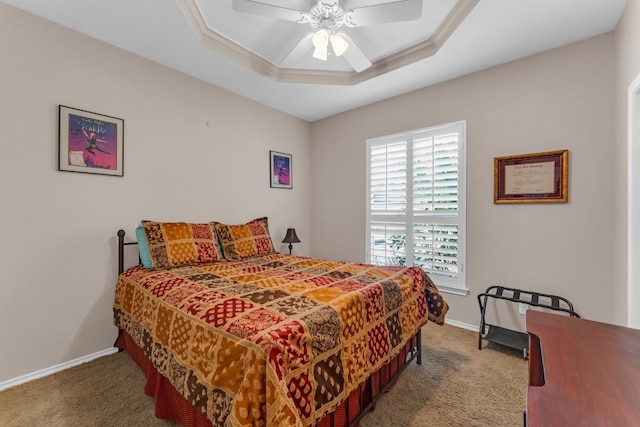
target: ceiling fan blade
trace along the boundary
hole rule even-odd
[[[355,43],[351,37],[344,33],[340,33],[345,40],[348,44],[347,50],[343,53],[342,57],[353,67],[356,72],[360,72],[370,67],[372,64],[369,60]]]
[[[280,63],[280,65],[293,66],[300,63],[308,54],[313,47],[312,38],[315,33],[311,32],[305,35],[296,45],[290,52]]]
[[[422,0],[400,0],[381,4],[366,6],[354,9],[346,13],[345,25],[352,27],[356,27],[370,25],[404,21],[415,20],[421,18],[422,8]]]
[[[249,0],[233,0],[232,6],[234,11],[270,17],[278,19],[296,22],[303,22],[304,17],[303,13],[298,10],[291,9],[257,1]]]

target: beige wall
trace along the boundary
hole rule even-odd
[[[614,291],[614,322],[622,325],[627,324],[627,238],[628,234],[627,225],[627,186],[628,128],[627,106],[629,86],[640,72],[640,5],[639,1],[628,1],[626,8],[615,34],[616,61],[615,92],[615,110],[614,189],[615,196],[613,229],[615,245],[614,250],[614,263],[612,275],[615,286]],[[640,218],[636,218],[633,223],[640,224]]]
[[[466,296],[445,295],[451,306],[449,320],[478,326],[479,314],[476,296],[490,285],[499,284],[565,296],[572,301],[581,314],[590,319],[610,322],[614,320],[612,294],[613,249],[614,155],[614,35],[604,35],[480,72],[313,123],[312,128],[312,256],[365,261],[365,142],[367,138],[467,119],[467,254],[466,277],[470,294]],[[569,200],[567,204],[493,205],[493,157],[547,151],[569,148]],[[522,322],[515,309],[502,314],[505,325]]]
[[[279,241],[288,227],[296,227],[303,242],[294,246],[297,254],[309,254],[310,219],[310,125],[306,122],[229,93],[0,3],[0,145],[0,185],[3,240],[0,251],[0,383],[112,347],[116,335],[111,308],[116,277],[115,232],[124,227],[131,237],[139,219],[242,222],[267,214],[277,249],[287,250]],[[124,178],[57,172],[57,111],[58,103],[125,119]],[[293,154],[294,164],[294,190],[269,189],[269,149]]]

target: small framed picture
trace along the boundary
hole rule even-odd
[[[59,105],[59,153],[58,170],[63,171],[87,173],[117,176],[123,176],[123,150],[124,120],[113,117]]]
[[[292,189],[292,155],[274,151],[270,151],[270,186],[273,188],[281,188]]]

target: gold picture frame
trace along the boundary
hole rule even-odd
[[[521,203],[568,203],[568,150],[563,150],[499,157],[494,158],[494,204]]]

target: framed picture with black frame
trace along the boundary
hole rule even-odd
[[[59,105],[59,147],[58,171],[64,171],[117,176],[123,177],[124,120],[109,116],[65,106]]]

